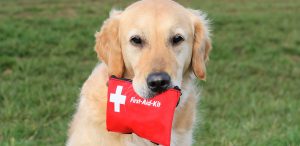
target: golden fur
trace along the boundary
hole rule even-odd
[[[143,0],[132,4],[123,11],[112,11],[110,16],[104,23],[100,31],[96,33],[96,42],[95,49],[98,56],[103,62],[96,67],[84,84],[81,91],[80,98],[76,113],[70,125],[68,142],[66,146],[149,146],[154,144],[133,134],[124,134],[109,132],[106,129],[106,116],[107,88],[106,84],[110,75],[115,75],[118,77],[123,77],[133,79],[133,86],[135,91],[141,96],[146,97],[148,92],[147,85],[145,79],[149,73],[153,72],[162,71],[168,73],[171,77],[173,86],[178,86],[182,89],[182,93],[180,104],[176,109],[173,123],[171,143],[172,146],[187,146],[192,145],[192,134],[196,116],[196,105],[198,98],[193,81],[195,76],[201,79],[205,80],[205,64],[211,47],[207,20],[203,14],[199,11],[184,8],[175,2],[170,0]],[[142,48],[134,46],[128,41],[132,35],[140,35],[146,42]],[[168,44],[170,36],[177,34],[184,36],[184,41],[175,46]]]

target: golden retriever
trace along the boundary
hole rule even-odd
[[[203,13],[197,10],[188,9],[171,0],[143,0],[134,3],[128,7],[123,11],[112,10],[109,17],[104,23],[100,31],[95,34],[96,40],[95,50],[102,63],[97,66],[84,84],[82,88],[76,113],[70,125],[68,142],[67,140],[67,146],[149,146],[155,144],[134,134],[123,134],[106,131],[107,82],[110,75],[132,79],[134,89],[141,97],[150,98],[155,95],[172,87],[177,86],[182,89],[182,95],[179,105],[176,109],[173,122],[171,141],[171,146],[190,146],[193,142],[193,129],[195,124],[198,96],[194,82],[195,77],[204,80],[206,75],[206,69],[205,65],[211,48],[211,41],[209,35],[208,21]]]

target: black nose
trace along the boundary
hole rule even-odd
[[[169,75],[167,73],[163,72],[158,72],[156,73],[150,73],[152,74],[148,75],[147,80],[147,84],[149,89],[154,92],[160,92],[164,91],[169,87],[171,79]]]

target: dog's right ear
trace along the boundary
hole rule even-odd
[[[110,17],[104,22],[100,31],[95,34],[96,39],[95,50],[97,53],[98,58],[104,62],[108,67],[108,72],[109,76],[114,75],[118,77],[122,77],[124,70],[124,63],[122,55],[122,50],[120,45],[119,36],[119,21],[122,11],[112,10],[110,13]]]
[[[206,15],[202,12],[198,10],[194,10],[190,9],[189,10],[192,14],[192,19],[194,23],[194,43],[192,53],[192,67],[193,71],[196,76],[197,77],[202,80],[205,80],[206,76],[206,63],[208,60],[209,56],[209,52],[210,52],[212,47],[211,42],[209,30],[209,22],[206,18]]]

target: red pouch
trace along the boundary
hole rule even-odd
[[[131,80],[125,79],[119,79],[113,76],[109,80],[106,120],[107,131],[124,133],[126,134],[133,133],[152,142],[163,145],[168,146],[170,145],[171,134],[172,124],[174,112],[179,100],[181,93],[179,88],[173,88],[166,91],[150,99],[142,98],[136,94],[132,86]]]

